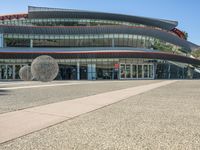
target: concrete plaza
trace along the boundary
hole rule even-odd
[[[0,140],[3,135],[10,136],[7,140],[1,142],[0,149],[53,149],[78,149],[82,150],[105,149],[200,149],[200,97],[200,81],[185,80],[183,81],[176,81],[142,80],[140,81],[109,81],[57,82],[50,83],[28,82],[4,83],[0,83]],[[35,123],[30,125],[27,123],[22,129],[28,127],[23,131],[22,136],[13,129],[20,129],[21,125],[16,121],[23,123],[27,121],[33,121],[36,119]],[[21,119],[21,113],[26,112],[40,114],[39,117],[35,115],[26,121],[27,113],[25,119]],[[64,118],[51,122],[45,122],[47,117],[40,115],[42,114],[58,117],[62,116]],[[9,126],[2,126],[6,123],[14,121],[9,131]],[[20,114],[18,120],[14,117],[17,113]],[[44,121],[39,122],[40,118]],[[20,135],[15,137],[14,135]]]

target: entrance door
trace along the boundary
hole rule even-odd
[[[130,79],[131,77],[131,64],[126,64],[126,79]]]
[[[76,66],[66,65],[61,65],[59,66],[60,70],[60,74],[58,78],[58,79],[65,80],[76,80],[77,76],[76,78],[77,73],[77,69]]]
[[[125,70],[125,64],[121,64],[120,67],[120,77],[121,79],[125,79],[125,72],[126,68]]]
[[[1,79],[7,79],[7,65],[0,65],[1,71],[0,70],[1,75]]]
[[[83,80],[87,80],[87,66],[81,66],[80,69],[80,79]]]
[[[153,79],[154,77],[154,69],[153,64],[121,64],[120,67],[120,79]]]
[[[136,65],[132,65],[132,78],[135,79],[139,77],[137,77],[138,75],[137,76],[138,71],[138,66]]]
[[[144,73],[144,78],[149,78],[149,65],[143,65],[143,73],[144,71],[143,75]]]
[[[141,79],[143,78],[143,65],[138,65],[138,78]]]
[[[88,64],[87,67],[87,74],[88,80],[96,80],[96,64]]]

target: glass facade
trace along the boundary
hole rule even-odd
[[[4,43],[5,47],[42,47],[40,48],[47,47],[60,47],[64,48],[71,47],[77,48],[75,47],[130,47],[139,48],[160,50],[166,52],[182,55],[186,55],[182,50],[182,48],[173,44],[154,38],[153,37],[137,35],[127,34],[97,34],[75,35],[35,35],[15,34],[5,34],[4,37]]]
[[[194,77],[199,79],[200,75],[192,69],[186,64],[182,64],[182,66],[174,64],[170,62],[158,60],[157,61],[153,60],[146,59],[132,58],[134,59],[127,58],[125,59],[121,58],[111,59],[113,58],[102,59],[58,59],[57,61],[59,65],[59,71],[58,75],[56,79],[59,80],[115,80],[122,79],[120,80],[129,79],[189,79]],[[18,80],[20,79],[19,74],[19,69],[25,65],[30,65],[33,59],[24,60],[17,60],[5,60],[5,62],[0,62],[0,80],[9,80],[13,79]]]
[[[0,24],[9,25],[15,25],[32,26],[94,26],[111,25],[120,25],[133,26],[142,27],[146,27],[146,25],[135,23],[126,22],[122,21],[105,20],[99,19],[87,19],[79,18],[81,19],[73,18],[51,18],[45,19],[46,18],[42,19],[30,19],[12,20],[7,20],[1,21],[0,19]]]
[[[108,59],[61,59],[57,60],[59,65],[59,73],[56,79],[61,80],[105,80],[103,79],[110,80],[122,79],[145,78],[149,78],[149,79],[153,78],[153,67],[146,70],[143,69],[141,72],[142,76],[140,78],[138,71],[137,71],[139,67],[138,63],[142,65],[140,66],[144,66],[143,62],[144,63],[147,59],[113,59]],[[19,76],[19,69],[25,65],[30,65],[30,64],[32,60],[31,59],[25,60],[21,60],[17,59],[19,60],[5,60],[6,61],[4,63],[0,61],[0,79],[20,79]],[[144,76],[144,75],[147,71],[148,77]],[[152,65],[147,65],[148,67]],[[9,62],[5,63],[7,61]]]

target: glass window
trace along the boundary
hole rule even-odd
[[[154,70],[153,65],[149,65],[149,78],[153,78],[153,74]]]
[[[125,64],[121,64],[120,69],[120,74],[121,78],[125,78]]]
[[[149,69],[148,65],[144,65],[143,68],[144,66],[144,78],[148,78],[149,72],[148,74],[148,69]]]
[[[137,78],[137,65],[132,65],[132,78]]]
[[[143,78],[143,77],[142,73],[143,75],[142,71],[143,73],[142,69],[143,71],[142,67],[143,69],[142,65],[138,65],[138,78]]]
[[[131,78],[131,65],[130,64],[126,64],[126,78]]]

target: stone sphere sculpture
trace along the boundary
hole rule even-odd
[[[29,66],[22,66],[24,67],[20,68],[19,73],[20,79],[21,79],[25,81],[31,81],[33,77],[31,73],[31,67]]]
[[[49,82],[54,80],[56,77],[59,71],[59,67],[55,59],[50,56],[46,55],[41,55],[43,56],[40,56],[33,60],[32,64],[31,65],[31,72],[33,76],[33,78],[39,81],[45,82]]]

